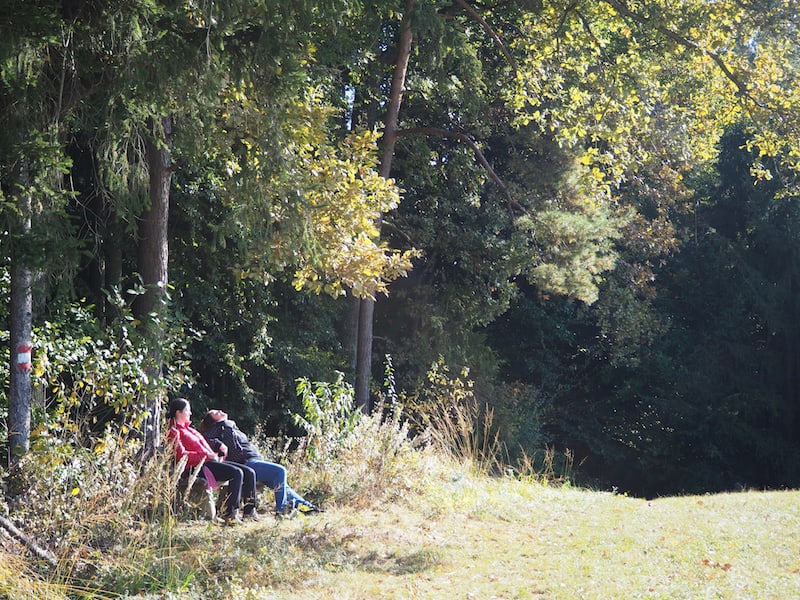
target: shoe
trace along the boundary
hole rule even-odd
[[[241,524],[242,520],[237,509],[231,513],[224,515],[221,517],[223,521],[226,526],[232,526]]]
[[[301,504],[297,506],[297,509],[301,514],[306,515],[321,513],[325,512],[324,510],[314,505],[307,505]]]
[[[258,513],[254,510],[250,511],[248,511],[244,512],[243,517],[245,520],[258,521],[260,520],[260,517]]]

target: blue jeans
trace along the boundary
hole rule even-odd
[[[304,499],[293,490],[287,483],[287,472],[284,466],[262,460],[248,460],[246,466],[255,471],[256,481],[263,483],[274,491],[276,508],[276,511],[281,512],[289,505],[291,506],[304,505],[310,507],[314,506]]]

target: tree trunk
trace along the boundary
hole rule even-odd
[[[394,69],[384,125],[384,132],[382,140],[382,154],[379,174],[389,179],[397,134],[399,113],[402,102],[404,87],[413,40],[412,14],[416,0],[406,0],[403,18],[398,36],[397,47],[397,58]],[[362,299],[359,313],[356,361],[355,403],[369,414],[374,407],[370,392],[370,386],[372,367],[372,352],[374,305],[375,299]]]
[[[168,226],[169,198],[172,170],[170,146],[172,135],[171,117],[165,117],[153,126],[153,136],[147,140],[147,157],[150,174],[149,198],[150,205],[140,218],[138,232],[137,265],[145,287],[144,293],[134,302],[134,314],[147,325],[150,342],[149,354],[150,374],[155,381],[162,373],[161,343],[164,337],[160,317],[164,311],[168,278]],[[162,393],[153,391],[148,399],[147,417],[143,427],[144,449],[146,453],[159,446]]]
[[[119,316],[117,307],[107,297],[105,292],[114,288],[119,288],[122,278],[122,234],[120,224],[112,205],[103,195],[92,195],[89,206],[89,214],[93,221],[93,226],[100,243],[95,256],[89,266],[88,279],[93,299],[99,310],[99,314],[102,324],[106,325]]]
[[[29,448],[31,421],[32,391],[30,370],[31,366],[32,314],[32,272],[27,255],[27,239],[30,235],[32,214],[32,200],[27,184],[27,174],[24,169],[19,179],[17,205],[19,212],[17,239],[14,244],[11,274],[10,357],[10,378],[8,428],[8,466],[14,465]]]
[[[358,325],[361,302],[359,298],[351,295],[346,298],[344,311],[339,330],[339,337],[348,362],[349,371],[352,375],[356,372],[358,343]]]
[[[372,413],[373,403],[370,393],[370,388],[372,360],[373,321],[375,300],[366,298],[360,300],[357,336],[356,363],[355,402],[366,414]]]

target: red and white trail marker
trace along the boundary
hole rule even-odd
[[[17,368],[21,371],[29,371],[32,366],[31,356],[32,350],[32,345],[29,343],[22,343],[17,346],[17,351],[16,362]]]

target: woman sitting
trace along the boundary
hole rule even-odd
[[[229,524],[240,523],[239,508],[243,503],[245,518],[257,520],[255,474],[252,468],[226,460],[227,448],[222,444],[218,444],[215,451],[200,432],[191,426],[191,409],[189,401],[183,398],[172,400],[169,409],[170,428],[166,439],[173,444],[176,462],[186,457],[186,472],[201,465],[208,468],[215,479],[228,482],[224,511],[221,516]]]
[[[216,409],[212,409],[207,412],[200,426],[200,430],[208,441],[212,444],[219,443],[225,445],[228,449],[228,458],[233,462],[242,464],[254,471],[258,482],[263,483],[274,491],[275,498],[276,514],[281,515],[296,509],[303,514],[322,512],[322,510],[296,493],[287,483],[287,472],[285,467],[265,460],[243,432],[238,427],[235,422],[229,419],[226,412]]]

